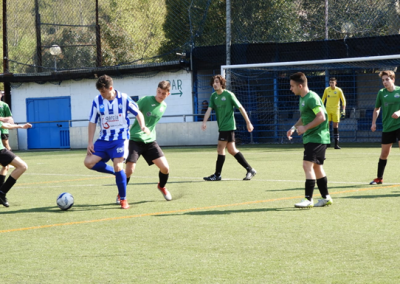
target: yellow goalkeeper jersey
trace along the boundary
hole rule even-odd
[[[336,111],[340,109],[340,100],[342,101],[342,105],[346,106],[346,102],[345,97],[341,88],[335,87],[334,91],[333,89],[332,91],[331,87],[327,87],[323,94],[322,101],[324,104],[326,99],[326,108],[328,112],[331,111]]]

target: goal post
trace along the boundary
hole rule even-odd
[[[248,64],[230,65],[221,65],[221,75],[228,79],[227,86],[238,98],[248,113],[255,128],[252,134],[248,133],[240,115],[235,115],[238,122],[237,136],[239,141],[245,143],[287,143],[286,132],[299,118],[298,98],[290,91],[289,80],[290,75],[300,71],[305,73],[308,79],[309,88],[322,97],[325,88],[329,86],[329,78],[334,76],[337,80],[337,87],[342,89],[346,98],[346,118],[340,122],[340,141],[345,142],[380,142],[380,131],[374,132],[370,131],[373,110],[377,93],[383,87],[380,78],[378,77],[379,71],[386,70],[398,71],[396,66],[400,66],[400,53],[392,55],[318,60]],[[293,142],[301,144],[301,137],[297,136]],[[379,118],[378,123],[378,131],[381,123]]]

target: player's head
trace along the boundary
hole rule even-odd
[[[335,87],[337,83],[337,79],[335,77],[331,77],[329,80],[329,84],[332,89],[335,89]]]
[[[393,71],[389,70],[384,70],[386,71],[381,71],[379,74],[379,76],[382,80],[382,82],[385,88],[391,88],[394,86],[395,78],[395,74]]]
[[[210,83],[211,87],[215,88],[213,89],[216,90],[225,89],[226,87],[226,79],[221,76],[223,75],[216,75],[212,77]]]
[[[113,80],[110,76],[106,75],[103,75],[99,77],[96,83],[96,88],[99,90],[104,89],[102,88],[109,89],[113,86]]]
[[[155,97],[156,97],[157,102],[161,103],[163,101],[170,95],[170,92],[171,86],[169,81],[160,81],[157,88],[157,93]]]
[[[301,93],[308,88],[308,84],[306,75],[305,74],[301,72],[299,72],[292,74],[290,77],[290,90],[296,95],[301,95]]]

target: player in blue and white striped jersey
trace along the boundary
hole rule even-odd
[[[121,201],[121,208],[126,209],[130,207],[126,199],[126,175],[123,167],[123,163],[128,154],[129,128],[130,122],[128,117],[128,113],[132,113],[136,118],[141,128],[145,133],[150,134],[150,130],[146,127],[143,115],[138,108],[137,104],[125,94],[118,91],[113,88],[113,81],[111,77],[104,75],[97,80],[96,87],[101,94],[94,98],[89,119],[88,132],[88,140],[87,154],[84,163],[87,168],[101,172],[115,175],[118,189]],[[94,144],[93,139],[97,123],[99,123],[101,128],[99,137]],[[113,162],[113,167],[105,163],[111,159]]]

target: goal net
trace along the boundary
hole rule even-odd
[[[400,54],[396,55],[338,59],[288,62],[257,64],[229,65],[221,66],[221,73],[227,80],[227,89],[233,91],[246,110],[255,128],[252,133],[248,133],[245,123],[240,113],[236,114],[237,127],[236,136],[239,143],[289,143],[286,137],[286,131],[300,118],[299,107],[299,99],[290,91],[289,78],[291,74],[301,71],[305,73],[308,79],[309,88],[314,91],[322,97],[325,88],[329,86],[329,78],[334,76],[337,80],[337,87],[342,89],[346,99],[346,116],[339,124],[340,142],[380,142],[381,121],[379,116],[376,132],[371,132],[370,127],[377,93],[383,86],[378,75],[381,70],[392,70],[396,72],[400,62]],[[301,137],[295,134],[290,143],[302,143]]]

